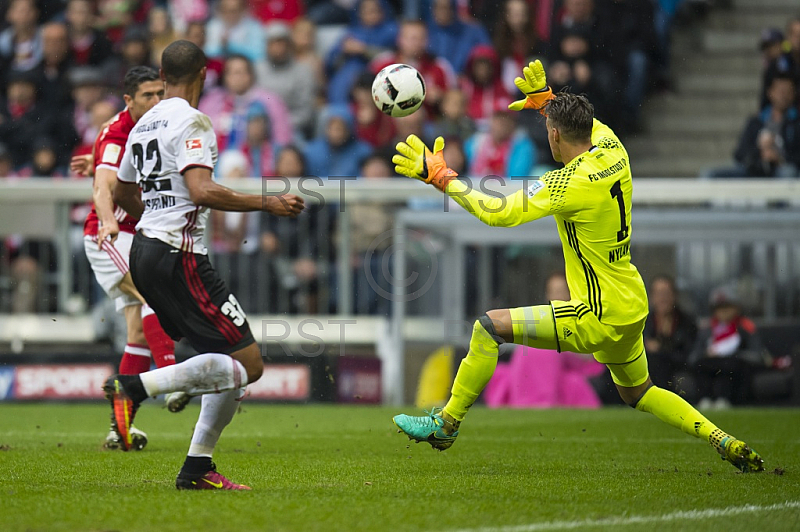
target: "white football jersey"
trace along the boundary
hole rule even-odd
[[[178,249],[189,252],[203,254],[208,253],[203,243],[209,208],[195,205],[192,201],[182,173],[187,169],[194,166],[207,167],[213,171],[217,161],[218,153],[216,138],[210,119],[181,98],[174,97],[161,101],[141,117],[129,135],[117,177],[123,182],[138,183],[141,189],[144,212],[136,226],[145,236],[158,239]]]

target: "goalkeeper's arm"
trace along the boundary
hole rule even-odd
[[[395,169],[399,174],[423,181],[434,186],[449,195],[466,210],[488,225],[495,226],[514,226],[546,216],[550,213],[549,193],[545,184],[538,180],[531,187],[510,195],[500,197],[488,195],[474,189],[466,183],[457,179],[457,174],[448,167],[443,156],[444,140],[441,136],[435,140],[433,151],[429,150],[416,135],[410,135],[405,142],[398,143],[397,148],[398,153],[392,159],[395,164]]]
[[[526,187],[508,196],[496,196],[486,194],[474,189],[468,183],[455,178],[446,185],[445,192],[468,212],[489,226],[510,227],[529,222],[549,215],[549,197],[546,191],[546,186],[540,186],[534,185],[530,188]],[[537,187],[535,196],[531,197],[529,191],[532,187]]]

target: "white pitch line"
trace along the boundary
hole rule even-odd
[[[699,520],[743,514],[792,509],[800,509],[800,501],[787,501],[785,502],[766,506],[754,505],[735,506],[717,509],[680,511],[656,516],[625,516],[594,519],[563,521],[554,521],[524,525],[463,529],[457,532],[529,532],[549,530],[563,530],[578,529],[591,526],[617,526],[637,524],[644,524],[685,520]]]

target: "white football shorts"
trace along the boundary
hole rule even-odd
[[[142,304],[138,299],[121,291],[118,286],[129,269],[129,256],[134,234],[120,232],[113,246],[108,240],[103,242],[102,249],[98,248],[97,236],[84,235],[84,246],[87,257],[97,280],[108,296],[115,300],[116,310],[121,313],[125,307]]]

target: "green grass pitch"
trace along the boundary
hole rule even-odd
[[[253,487],[253,492],[179,492],[173,487],[199,408],[195,403],[178,415],[152,405],[144,405],[136,422],[150,437],[148,448],[140,453],[102,451],[100,445],[107,430],[108,408],[102,404],[62,405],[48,404],[0,405],[0,531],[101,531],[408,530],[654,530],[800,531],[800,411],[796,409],[739,409],[714,413],[710,417],[722,428],[750,442],[766,459],[767,474],[739,474],[706,444],[666,426],[651,416],[622,407],[591,411],[559,410],[537,411],[473,409],[455,446],[443,454],[410,442],[391,425],[392,414],[413,409],[327,406],[270,406],[245,403],[220,441],[215,457],[220,473]]]

